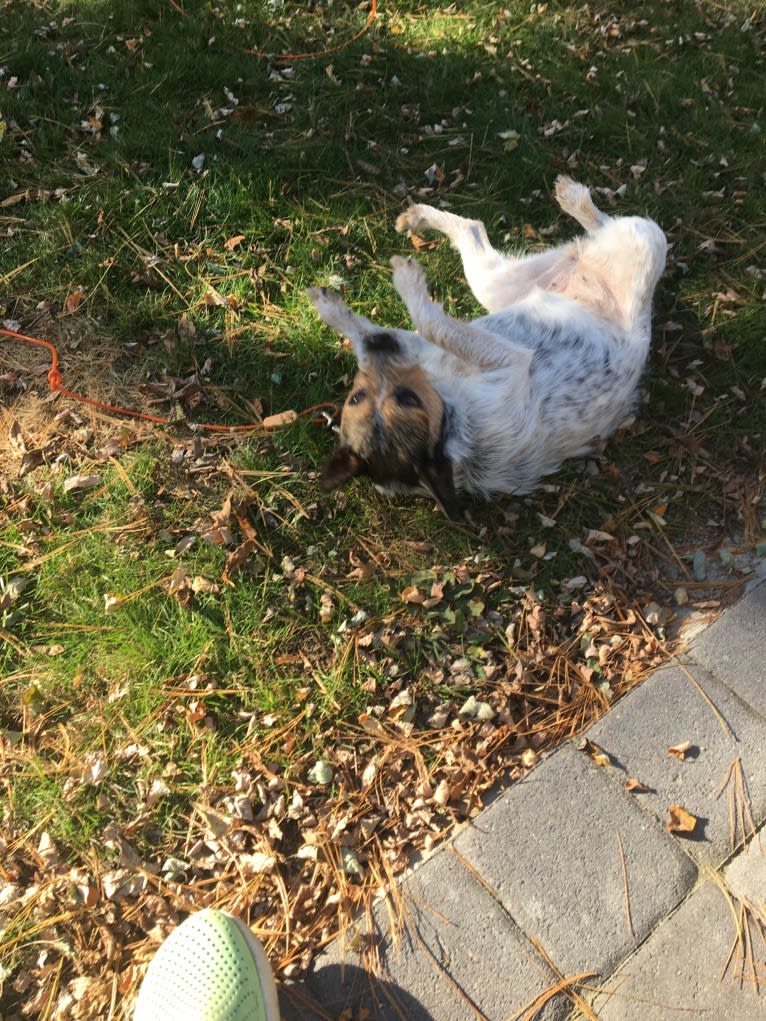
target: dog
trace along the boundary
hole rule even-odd
[[[526,494],[566,459],[582,455],[599,446],[632,412],[650,344],[653,293],[666,263],[667,241],[660,227],[649,218],[608,216],[594,205],[588,188],[561,175],[554,186],[558,205],[584,228],[585,235],[550,250],[514,257],[492,249],[483,223],[421,204],[413,204],[396,219],[397,231],[440,230],[460,253],[470,289],[489,314],[470,322],[456,320],[430,298],[424,274],[412,259],[392,258],[393,281],[411,316],[416,331],[383,328],[352,312],[336,292],[314,287],[307,292],[321,320],[350,340],[359,367],[342,411],[339,444],[322,471],[321,486],[326,492],[359,476],[368,476],[381,492],[392,493],[416,491],[430,495],[449,518],[458,514],[460,492],[487,500],[497,494]]]

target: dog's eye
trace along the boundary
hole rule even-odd
[[[394,396],[398,404],[403,407],[414,408],[422,408],[422,402],[418,395],[411,389],[401,386],[397,386],[394,391]]]
[[[358,405],[366,396],[366,390],[362,388],[352,393],[348,399],[348,403],[353,406]]]

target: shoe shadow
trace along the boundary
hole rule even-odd
[[[279,985],[279,1002],[282,1021],[340,1021],[347,1018],[365,1018],[369,1021],[400,1021],[403,1017],[410,1021],[435,1021],[432,1015],[411,995],[390,982],[378,978],[360,967],[346,963],[328,965],[320,968],[303,982]]]

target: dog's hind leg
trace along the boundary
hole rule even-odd
[[[612,221],[611,217],[599,210],[592,201],[590,190],[585,186],[574,181],[567,176],[561,175],[555,181],[555,197],[562,211],[571,216],[591,235],[595,234]]]
[[[501,367],[516,368],[520,381],[526,377],[532,357],[531,351],[505,338],[500,337],[475,323],[459,321],[448,315],[440,304],[430,299],[423,270],[412,260],[394,256],[391,261],[395,286],[407,306],[418,334],[431,343],[454,355],[469,365],[487,371]]]
[[[572,261],[568,248],[558,248],[543,252],[516,257],[498,252],[490,245],[484,224],[480,221],[468,219],[424,205],[417,204],[411,206],[397,218],[396,227],[398,231],[431,229],[443,232],[461,255],[466,278],[472,291],[480,303],[490,312],[502,311],[525,297],[540,284],[541,279],[558,273],[563,260]]]
[[[488,238],[485,226],[481,221],[467,219],[451,213],[420,204],[413,204],[397,218],[396,229],[401,232],[407,230],[414,232],[430,229],[443,233],[460,253],[468,283],[477,299],[490,311],[498,311],[506,307],[514,297],[508,295],[502,285],[516,261],[499,252],[493,248]]]

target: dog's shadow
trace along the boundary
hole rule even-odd
[[[346,963],[342,965],[333,963],[320,968],[304,982],[279,986],[279,1002],[282,1021],[338,1021],[342,1018],[366,1018],[370,1021],[400,1021],[401,1017],[413,1021],[435,1021],[432,1014],[414,997],[392,983],[376,977],[360,967]]]

